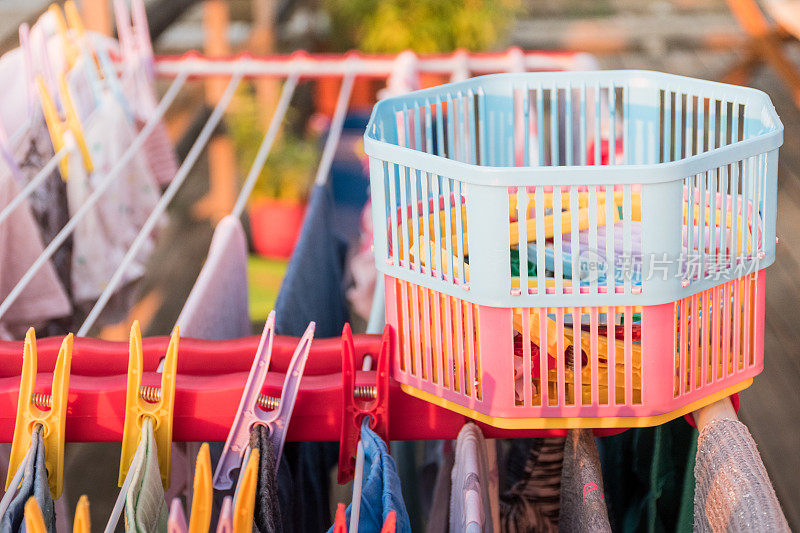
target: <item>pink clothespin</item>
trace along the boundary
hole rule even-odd
[[[114,14],[118,37],[120,54],[120,59],[127,65],[133,58],[134,48],[130,14],[125,0],[114,0],[113,6]]]
[[[269,314],[243,393],[236,415],[214,474],[213,487],[219,489],[227,489],[233,486],[232,472],[241,466],[242,458],[249,442],[251,427],[255,424],[261,424],[269,428],[269,437],[274,447],[276,460],[279,460],[285,439],[286,431],[294,406],[315,330],[315,323],[311,322],[297,345],[288,368],[281,394],[280,402],[276,409],[270,412],[265,412],[258,406],[259,398],[270,363],[274,337],[275,311]]]
[[[138,53],[138,59],[143,62],[147,75],[152,80],[155,76],[155,63],[152,45],[147,18],[144,0],[132,0],[131,4],[132,22],[133,37],[134,45]]]
[[[216,530],[216,533],[233,533],[233,500],[231,496],[226,496],[223,500],[223,502],[220,513]]]
[[[188,528],[183,506],[179,498],[174,498],[171,503],[167,526],[167,533],[187,533]]]

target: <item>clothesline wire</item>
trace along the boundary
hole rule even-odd
[[[68,152],[67,148],[63,147],[58,152],[54,154],[35,176],[24,187],[0,212],[0,226],[21,205],[33,192],[52,173],[63,158],[67,156]]]
[[[150,234],[189,173],[213,134],[243,77],[242,75],[234,75],[231,79],[223,94],[167,189],[161,197],[134,240],[120,264],[117,268],[76,335],[81,336],[86,335],[118,287],[127,268],[134,259],[141,246],[145,243]]]
[[[288,78],[283,86],[279,100],[267,131],[252,164],[249,172],[245,179],[238,197],[231,214],[236,218],[240,217],[256,183],[258,177],[264,166],[273,144],[277,136],[293,95],[298,83],[299,76],[295,73]]]
[[[325,143],[315,179],[315,185],[322,185],[326,183],[336,150],[340,140],[352,90],[354,85],[355,75],[353,72],[348,72],[345,76],[342,83],[333,117]]]
[[[142,147],[144,143],[160,122],[166,110],[171,104],[188,78],[188,74],[182,74],[174,80],[153,114],[128,148],[98,186],[47,246],[9,293],[0,305],[0,319],[4,316],[42,267],[75,229],[78,223],[89,211],[109,187],[121,174],[122,170]]]
[[[237,74],[232,77],[228,88],[201,132],[171,183],[138,234],[118,267],[77,333],[78,336],[85,336],[96,321],[119,285],[127,268],[185,179],[227,107],[243,75]],[[236,216],[240,216],[271,149],[298,82],[298,75],[292,74],[283,87],[278,105],[243,186],[232,213]],[[345,76],[342,85],[328,136],[325,143],[315,182],[319,184],[325,183],[340,139],[351,93],[354,83],[355,75],[351,73]]]

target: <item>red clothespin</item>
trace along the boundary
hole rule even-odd
[[[345,504],[339,503],[336,511],[335,518],[333,533],[347,533],[346,513]]]
[[[395,533],[396,529],[396,511],[393,510],[388,513],[381,530],[381,533]]]
[[[391,331],[388,327],[384,329],[377,364],[376,384],[372,386],[355,386],[355,349],[350,325],[345,323],[342,336],[342,413],[339,455],[338,483],[343,484],[353,479],[354,474],[356,450],[360,435],[362,421],[365,416],[370,416],[370,427],[389,445],[389,363],[391,352]]]

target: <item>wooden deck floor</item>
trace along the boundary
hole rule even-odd
[[[792,530],[800,531],[800,450],[800,320],[796,325],[793,320],[800,317],[800,113],[793,104],[787,92],[770,70],[763,69],[751,80],[750,85],[769,94],[785,127],[783,147],[779,151],[779,177],[777,234],[779,239],[775,263],[767,269],[766,290],[765,367],[752,386],[741,393],[741,418],[754,436]],[[644,68],[714,80],[719,79],[736,56],[734,52],[711,52],[681,51],[655,58],[642,55],[613,55],[599,58],[603,68]]]

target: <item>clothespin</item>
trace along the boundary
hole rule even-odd
[[[62,342],[53,375],[51,394],[35,393],[37,373],[37,358],[36,339],[34,329],[30,327],[25,338],[16,420],[6,483],[6,491],[14,475],[30,447],[33,430],[37,424],[43,427],[42,436],[45,449],[45,461],[51,495],[56,500],[62,493],[65,420],[67,403],[73,340],[72,334],[67,335]],[[41,408],[47,407],[48,411]]]
[[[85,495],[81,495],[78,502],[75,513],[75,517],[73,523],[73,533],[91,533],[91,525],[89,507],[89,498]]]
[[[241,474],[243,478],[240,482],[233,512],[233,533],[251,533],[253,525],[253,516],[255,505],[255,492],[257,484],[259,460],[259,449],[253,449],[250,453],[246,466]]]
[[[335,516],[334,526],[333,533],[347,533],[346,513],[346,509],[344,503],[338,503],[337,510]]]
[[[130,14],[129,13],[126,0],[114,0],[113,4],[114,14],[118,37],[121,59],[124,64],[130,64],[133,58],[134,48]]]
[[[157,447],[162,484],[165,489],[169,487],[171,459],[173,416],[179,333],[177,326],[173,331],[165,356],[160,388],[142,385],[143,369],[143,356],[142,341],[139,322],[134,320],[131,330],[130,338],[125,417],[118,484],[122,486],[141,437],[142,423],[145,417],[151,418]]]
[[[28,533],[47,533],[47,529],[45,525],[43,516],[41,510],[35,497],[31,496],[24,505],[24,516],[25,528]]]
[[[103,46],[95,48],[87,35],[78,9],[73,0],[67,0],[64,4],[64,10],[70,29],[75,32],[79,43],[88,51],[93,61],[95,69],[87,69],[87,73],[90,79],[90,83],[95,91],[98,103],[103,89],[102,80],[122,107],[129,120],[133,121],[133,113],[125,96],[116,74],[116,70],[106,50]]]
[[[377,362],[375,386],[355,386],[355,351],[351,329],[348,323],[344,325],[342,337],[342,415],[339,454],[338,484],[343,484],[353,479],[357,446],[360,439],[361,423],[365,416],[370,417],[370,426],[388,445],[389,441],[389,367],[391,332],[388,325],[384,330]]]
[[[193,488],[192,506],[188,528],[188,533],[207,533],[209,530],[211,518],[213,491],[210,452],[208,443],[203,443],[198,453],[196,463]]]
[[[217,524],[216,533],[232,533],[233,529],[233,500],[231,496],[225,496],[222,505]]]
[[[396,511],[393,510],[388,513],[381,530],[381,533],[395,533],[396,529]]]
[[[167,524],[167,533],[186,533],[188,530],[182,503],[179,498],[174,498],[171,503]]]
[[[315,330],[315,323],[311,322],[297,345],[288,368],[280,398],[268,397],[260,394],[270,364],[274,335],[275,312],[273,310],[269,315],[245,386],[239,406],[214,474],[214,489],[229,489],[233,484],[231,473],[241,465],[242,458],[249,443],[251,427],[255,424],[261,424],[269,428],[269,436],[275,450],[276,464],[280,459],[288,425],[294,406]],[[273,407],[272,412],[265,412],[262,407]]]
[[[64,15],[59,6],[54,3],[49,6],[48,11],[54,20],[57,32],[61,38],[62,48],[68,69],[71,69],[75,64],[80,56],[80,50],[70,35]]]
[[[66,145],[68,134],[72,136],[81,154],[85,170],[91,173],[93,168],[89,152],[78,116],[72,102],[67,85],[65,76],[62,72],[59,81],[60,93],[65,116],[65,121],[61,120],[54,102],[45,86],[43,78],[38,75],[36,80],[40,95],[44,116],[55,152],[58,152]],[[64,157],[59,164],[62,178],[67,181],[69,157]]]
[[[134,40],[134,44],[138,53],[138,60],[144,64],[145,71],[150,79],[155,78],[155,60],[146,12],[144,0],[131,0],[132,26],[132,32]]]

